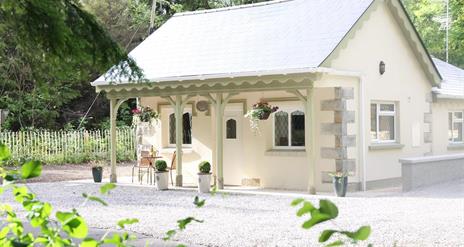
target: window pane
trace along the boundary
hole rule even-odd
[[[371,138],[372,140],[376,140],[377,138],[377,104],[371,104]]]
[[[388,111],[393,112],[395,109],[394,104],[380,104],[380,111]]]
[[[192,124],[191,126],[192,121],[192,118],[190,113],[184,113],[183,116],[183,144],[191,144],[192,142],[191,130]]]
[[[454,115],[456,120],[462,120],[463,116],[463,113],[461,112],[455,112]]]
[[[226,123],[226,138],[229,139],[236,139],[236,120],[232,119],[228,119]]]
[[[305,124],[304,113],[300,111],[296,111],[292,113],[291,114],[291,145],[294,146],[304,146],[305,144],[305,130],[304,126]]]
[[[175,136],[175,117],[174,113],[169,115],[169,142],[170,144],[174,144],[176,143]]]
[[[183,122],[182,120],[183,128],[183,144],[191,144],[192,142],[191,130],[192,126],[191,124],[192,120],[191,114],[189,113],[184,113],[183,116]],[[170,113],[169,118],[169,143],[172,144],[176,144],[176,134],[175,115]]]
[[[448,117],[449,125],[448,124],[449,129],[448,133],[449,141],[453,141],[453,113],[450,112]]]
[[[395,140],[395,131],[394,116],[380,116],[379,119],[379,140]]]
[[[287,146],[289,145],[288,134],[288,115],[286,112],[280,111],[276,113],[275,114],[275,146]]]
[[[453,141],[455,141],[459,142],[463,141],[463,123],[461,122],[456,123],[456,121],[453,125],[454,129],[453,130],[452,136],[453,134]]]

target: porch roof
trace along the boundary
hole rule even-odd
[[[201,80],[207,78],[228,78],[245,74],[249,76],[260,76],[263,72],[267,74],[276,74],[281,71],[292,71],[304,68],[318,68],[337,46],[374,0],[349,0],[337,1],[315,0],[279,0],[269,2],[217,9],[176,14],[170,19],[129,54],[143,70],[146,78],[149,82],[172,81],[182,81],[194,78]],[[91,84],[97,86],[120,84],[126,84],[123,77],[120,82],[109,82],[104,75]]]

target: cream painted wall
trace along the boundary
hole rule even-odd
[[[242,174],[228,181],[240,181],[245,178],[259,178],[262,187],[273,188],[305,190],[308,184],[309,165],[305,150],[273,150],[273,120],[272,115],[268,120],[260,122],[260,134],[254,134],[249,126],[249,120],[242,116],[239,136],[242,138],[240,150],[224,150],[228,152],[242,153],[240,157],[242,163],[240,169]],[[203,160],[213,161],[214,149],[214,111],[210,116],[206,116],[204,112],[192,117],[192,137],[193,141],[192,148],[185,149],[183,158],[184,166],[184,183],[189,184],[196,184],[196,174],[197,164]],[[161,154],[168,159],[175,148],[168,147],[168,116],[172,112],[171,107],[161,98],[142,98],[142,104],[157,109],[157,105],[161,102],[161,120],[154,135],[148,138],[150,142],[161,150]],[[303,104],[290,94],[279,91],[280,92],[242,93],[232,98],[232,100],[246,100],[245,106],[249,107],[262,99],[268,100],[271,104],[283,107],[288,107],[304,111]],[[316,126],[320,126],[320,123],[333,121],[333,113],[320,111],[320,100],[333,98],[333,88],[315,88],[316,110]],[[330,190],[329,186],[321,184],[320,171],[332,171],[334,167],[333,161],[326,161],[318,160],[316,166],[322,167],[317,174],[318,190]],[[333,136],[318,136],[316,151],[324,145],[333,146],[334,140]],[[224,160],[225,171],[232,162]],[[231,174],[224,174],[226,183]],[[235,107],[243,103],[234,103],[228,105]],[[187,105],[187,110],[191,110],[192,105]],[[193,100],[204,99],[200,97]]]
[[[439,154],[456,153],[464,153],[464,147],[460,148],[449,148],[448,133],[449,126],[448,113],[451,111],[464,111],[464,100],[451,100],[439,99],[433,103],[432,107],[433,119],[432,127],[433,143],[433,153],[439,155]]]
[[[330,66],[336,69],[361,72],[365,90],[364,109],[365,114],[364,125],[365,144],[373,145],[370,138],[370,101],[388,101],[397,102],[399,111],[397,129],[399,136],[398,142],[404,145],[403,149],[385,150],[366,150],[367,181],[401,177],[401,169],[398,159],[404,157],[421,156],[430,151],[430,144],[425,144],[423,139],[424,119],[424,113],[429,111],[429,106],[426,102],[426,95],[431,92],[431,84],[425,75],[402,31],[387,7],[382,1],[371,14],[369,19],[363,23],[362,27],[358,29],[354,36],[340,52],[336,53]],[[421,129],[421,143],[419,147],[412,147],[412,125],[418,125]],[[384,75],[379,75],[379,61],[384,61],[386,65],[386,71]]]

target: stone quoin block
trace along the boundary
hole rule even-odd
[[[334,90],[334,97],[337,99],[354,99],[354,88],[344,87],[335,87]]]
[[[321,111],[346,111],[347,107],[346,100],[344,99],[335,99],[331,100],[322,100],[321,103]]]
[[[355,121],[355,112],[353,111],[335,111],[334,114],[334,122],[337,123],[354,123]]]
[[[348,134],[347,133],[347,128],[346,124],[334,123],[322,123],[321,126],[321,134],[326,135],[334,135],[339,136]]]
[[[335,148],[330,148],[324,147],[322,148],[321,149],[321,158],[328,159],[347,159],[347,149],[343,147]]]
[[[335,139],[335,147],[355,147],[356,145],[356,135],[348,135],[350,136],[344,135],[346,136],[336,136]]]
[[[354,173],[356,170],[356,160],[354,159],[345,159],[343,160],[336,160],[336,171]]]

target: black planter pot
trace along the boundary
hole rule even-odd
[[[101,183],[102,181],[103,171],[103,167],[92,167],[92,171],[93,179],[95,183]]]
[[[348,177],[346,176],[344,177],[333,177],[333,184],[335,192],[338,197],[345,197],[347,191],[348,181]]]

